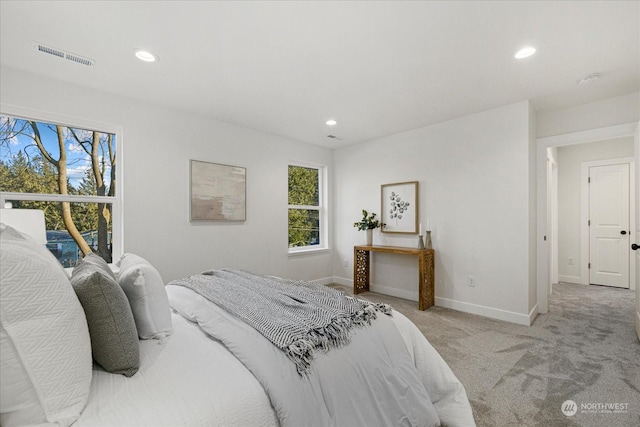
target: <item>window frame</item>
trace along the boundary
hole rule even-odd
[[[289,209],[310,210],[317,210],[319,213],[319,227],[320,245],[315,245],[292,247],[288,247],[288,236],[287,238],[288,255],[292,256],[316,253],[327,252],[330,248],[329,242],[328,223],[328,179],[327,166],[325,165],[299,161],[289,161],[287,164],[287,183],[289,178],[288,171],[290,166],[314,169],[318,170],[318,206],[302,205],[293,205],[287,204],[287,237],[289,229],[288,215]],[[288,185],[287,188],[287,202],[289,201],[288,194]]]
[[[111,204],[111,223],[113,240],[111,249],[112,257],[112,268],[121,257],[124,252],[124,242],[123,219],[124,209],[123,202],[123,153],[124,139],[122,126],[80,118],[4,104],[0,104],[0,115],[5,115],[23,119],[49,123],[74,128],[79,128],[106,133],[110,133],[116,135],[116,183],[115,196],[90,196],[11,192],[0,192],[0,208],[4,208],[6,201],[43,201],[81,203],[104,203]]]

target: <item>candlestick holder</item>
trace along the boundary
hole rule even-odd
[[[425,249],[425,245],[423,240],[423,236],[422,235],[418,235],[418,249]]]
[[[425,245],[426,249],[432,249],[432,245],[431,232],[429,229],[427,232],[426,230],[426,240]]]

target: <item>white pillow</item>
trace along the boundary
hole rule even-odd
[[[142,339],[161,339],[173,333],[170,308],[164,282],[159,272],[146,259],[134,254],[128,253],[123,255],[118,264],[120,268],[118,278],[119,283],[128,298],[138,331],[138,336]]]
[[[0,332],[0,426],[30,425],[51,423],[67,427],[79,417],[88,399],[92,375],[92,362],[90,340],[84,312],[61,265],[45,247],[8,226],[0,223]]]

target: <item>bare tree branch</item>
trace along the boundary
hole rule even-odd
[[[59,160],[54,159],[47,151],[43,145],[39,130],[36,123],[32,121],[28,121],[33,131],[33,135],[28,135],[33,139],[44,158],[57,168],[60,172],[60,164]],[[61,154],[64,150],[64,144],[62,144],[61,149]]]

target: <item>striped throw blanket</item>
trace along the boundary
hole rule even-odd
[[[315,351],[320,350],[325,352],[349,343],[351,328],[370,325],[379,312],[391,315],[391,307],[386,304],[377,304],[350,297],[332,288],[303,281],[295,281],[257,275],[243,271],[227,269],[206,271],[201,274],[174,281],[170,283],[191,289],[250,325],[277,347],[286,353],[295,364],[298,374],[308,375]]]

